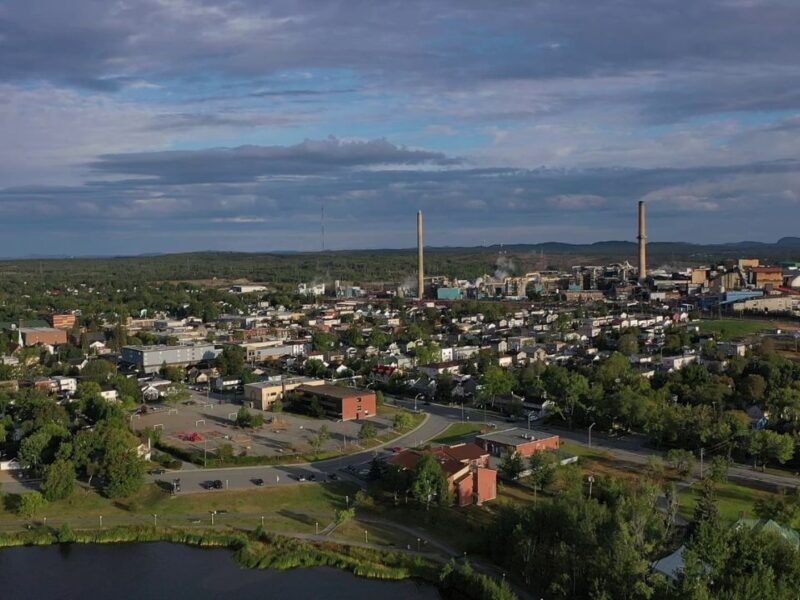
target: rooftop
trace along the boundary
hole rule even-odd
[[[283,386],[284,385],[291,385],[300,383],[309,384],[320,380],[309,377],[300,376],[298,377],[290,377],[279,380],[271,380],[261,381],[245,384],[246,387],[261,389]],[[317,385],[315,390],[323,386]]]
[[[147,352],[159,352],[185,348],[198,347],[214,347],[212,343],[201,342],[199,343],[195,343],[172,345],[161,344],[155,345],[127,345],[123,347],[123,350],[129,350]]]
[[[328,384],[314,386],[308,385],[302,385],[296,390],[320,396],[327,396],[341,399],[364,395],[375,394],[370,390],[364,390],[349,388]]]

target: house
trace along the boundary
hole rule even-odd
[[[152,378],[147,380],[140,380],[139,383],[142,397],[145,402],[153,402],[157,401],[165,394],[167,389],[173,385],[171,381],[168,380]]]
[[[102,386],[100,394],[106,401],[115,402],[119,400],[117,390],[110,386]]]
[[[456,504],[461,507],[475,504],[480,505],[484,502],[494,500],[497,494],[497,472],[489,467],[489,454],[475,443],[465,443],[452,446],[444,446],[422,451],[410,449],[402,451],[389,459],[387,463],[398,469],[412,471],[424,454],[431,454],[436,457],[446,476],[450,492]]]
[[[494,456],[502,456],[510,452],[519,454],[523,457],[528,457],[537,452],[552,450],[558,450],[560,446],[560,436],[540,431],[517,428],[511,428],[501,431],[482,434],[476,437],[476,443]]]
[[[370,381],[387,384],[395,373],[402,374],[397,367],[383,365],[379,365],[374,368],[370,374]]]
[[[692,363],[697,362],[699,356],[691,354],[686,354],[688,355],[663,357],[662,362],[662,367],[668,371],[679,370]]]
[[[422,374],[432,378],[445,373],[449,373],[454,375],[459,373],[460,369],[460,363],[455,361],[450,361],[448,362],[442,362],[418,367],[418,371]]]
[[[367,418],[376,416],[377,410],[376,393],[370,390],[361,390],[336,386],[328,384],[318,385],[310,385],[304,384],[297,387],[295,391],[298,396],[296,401],[307,404],[316,399],[320,404],[327,415],[344,421]]]
[[[50,379],[55,383],[57,393],[65,395],[71,395],[77,393],[77,379],[73,377],[61,376],[54,376]]]
[[[208,384],[213,379],[219,376],[219,372],[216,368],[206,369],[199,369],[193,366],[187,373],[187,379],[189,383],[196,384]]]

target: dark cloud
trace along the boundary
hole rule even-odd
[[[147,0],[125,3],[90,0],[28,2],[8,0],[0,10],[0,80],[50,80],[101,89],[115,89],[136,78],[260,77],[288,69],[345,69],[381,80],[383,85],[470,86],[479,80],[577,78],[647,74],[664,78],[653,98],[653,111],[704,113],[728,105],[729,110],[798,107],[798,73],[795,67],[800,45],[795,25],[800,21],[800,3],[777,0],[758,2],[727,0],[623,0],[612,2],[547,0],[536,2],[459,0],[386,2],[378,6],[370,0],[333,1],[289,0],[218,3],[195,1],[164,3]],[[256,92],[264,97],[314,95],[317,90],[293,89]]]
[[[272,175],[301,175],[318,176],[355,168],[378,167],[385,165],[435,165],[442,166],[456,164],[458,160],[447,157],[442,153],[404,148],[384,140],[356,141],[346,142],[333,138],[322,140],[307,140],[294,146],[247,146],[191,151],[167,151],[104,155],[89,166],[96,171],[113,174],[151,177],[165,183],[204,183],[253,181],[260,177]]]

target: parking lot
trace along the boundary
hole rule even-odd
[[[328,428],[329,438],[321,447],[321,451],[335,451],[357,443],[362,424],[357,422],[341,422],[330,419],[315,419],[288,413],[277,414],[250,409],[251,413],[263,415],[265,424],[259,429],[240,429],[235,423],[237,413],[242,406],[194,393],[192,399],[175,405],[165,404],[148,406],[148,413],[133,415],[132,420],[133,429],[139,431],[149,427],[161,431],[161,439],[169,445],[190,450],[207,451],[211,456],[220,447],[227,444],[231,446],[235,455],[272,456],[302,454],[311,451],[311,439],[316,438],[323,424]],[[376,426],[379,434],[389,429],[392,423],[388,420],[376,417],[369,420]]]

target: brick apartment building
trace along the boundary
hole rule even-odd
[[[53,328],[62,329],[68,330],[73,328],[76,323],[76,316],[71,313],[64,313],[62,314],[54,314],[50,316],[50,322]]]
[[[345,421],[373,417],[377,414],[376,394],[372,391],[347,388],[326,384],[324,385],[302,385],[295,389],[299,401],[309,403],[316,398],[328,416]]]
[[[402,470],[412,471],[425,453],[433,454],[439,462],[446,476],[449,488],[455,504],[461,507],[475,504],[479,505],[484,502],[494,500],[497,494],[497,472],[489,467],[489,453],[477,444],[471,442],[452,446],[443,446],[423,451],[409,449],[396,454],[388,460],[388,464]]]
[[[67,343],[67,331],[60,329],[45,327],[22,327],[17,330],[22,341],[22,346],[32,346],[38,344],[60,345]]]
[[[560,436],[545,432],[516,428],[484,434],[477,436],[476,441],[485,451],[495,456],[502,456],[509,452],[517,452],[523,457],[528,457],[537,452],[552,450],[558,450],[560,446]]]

